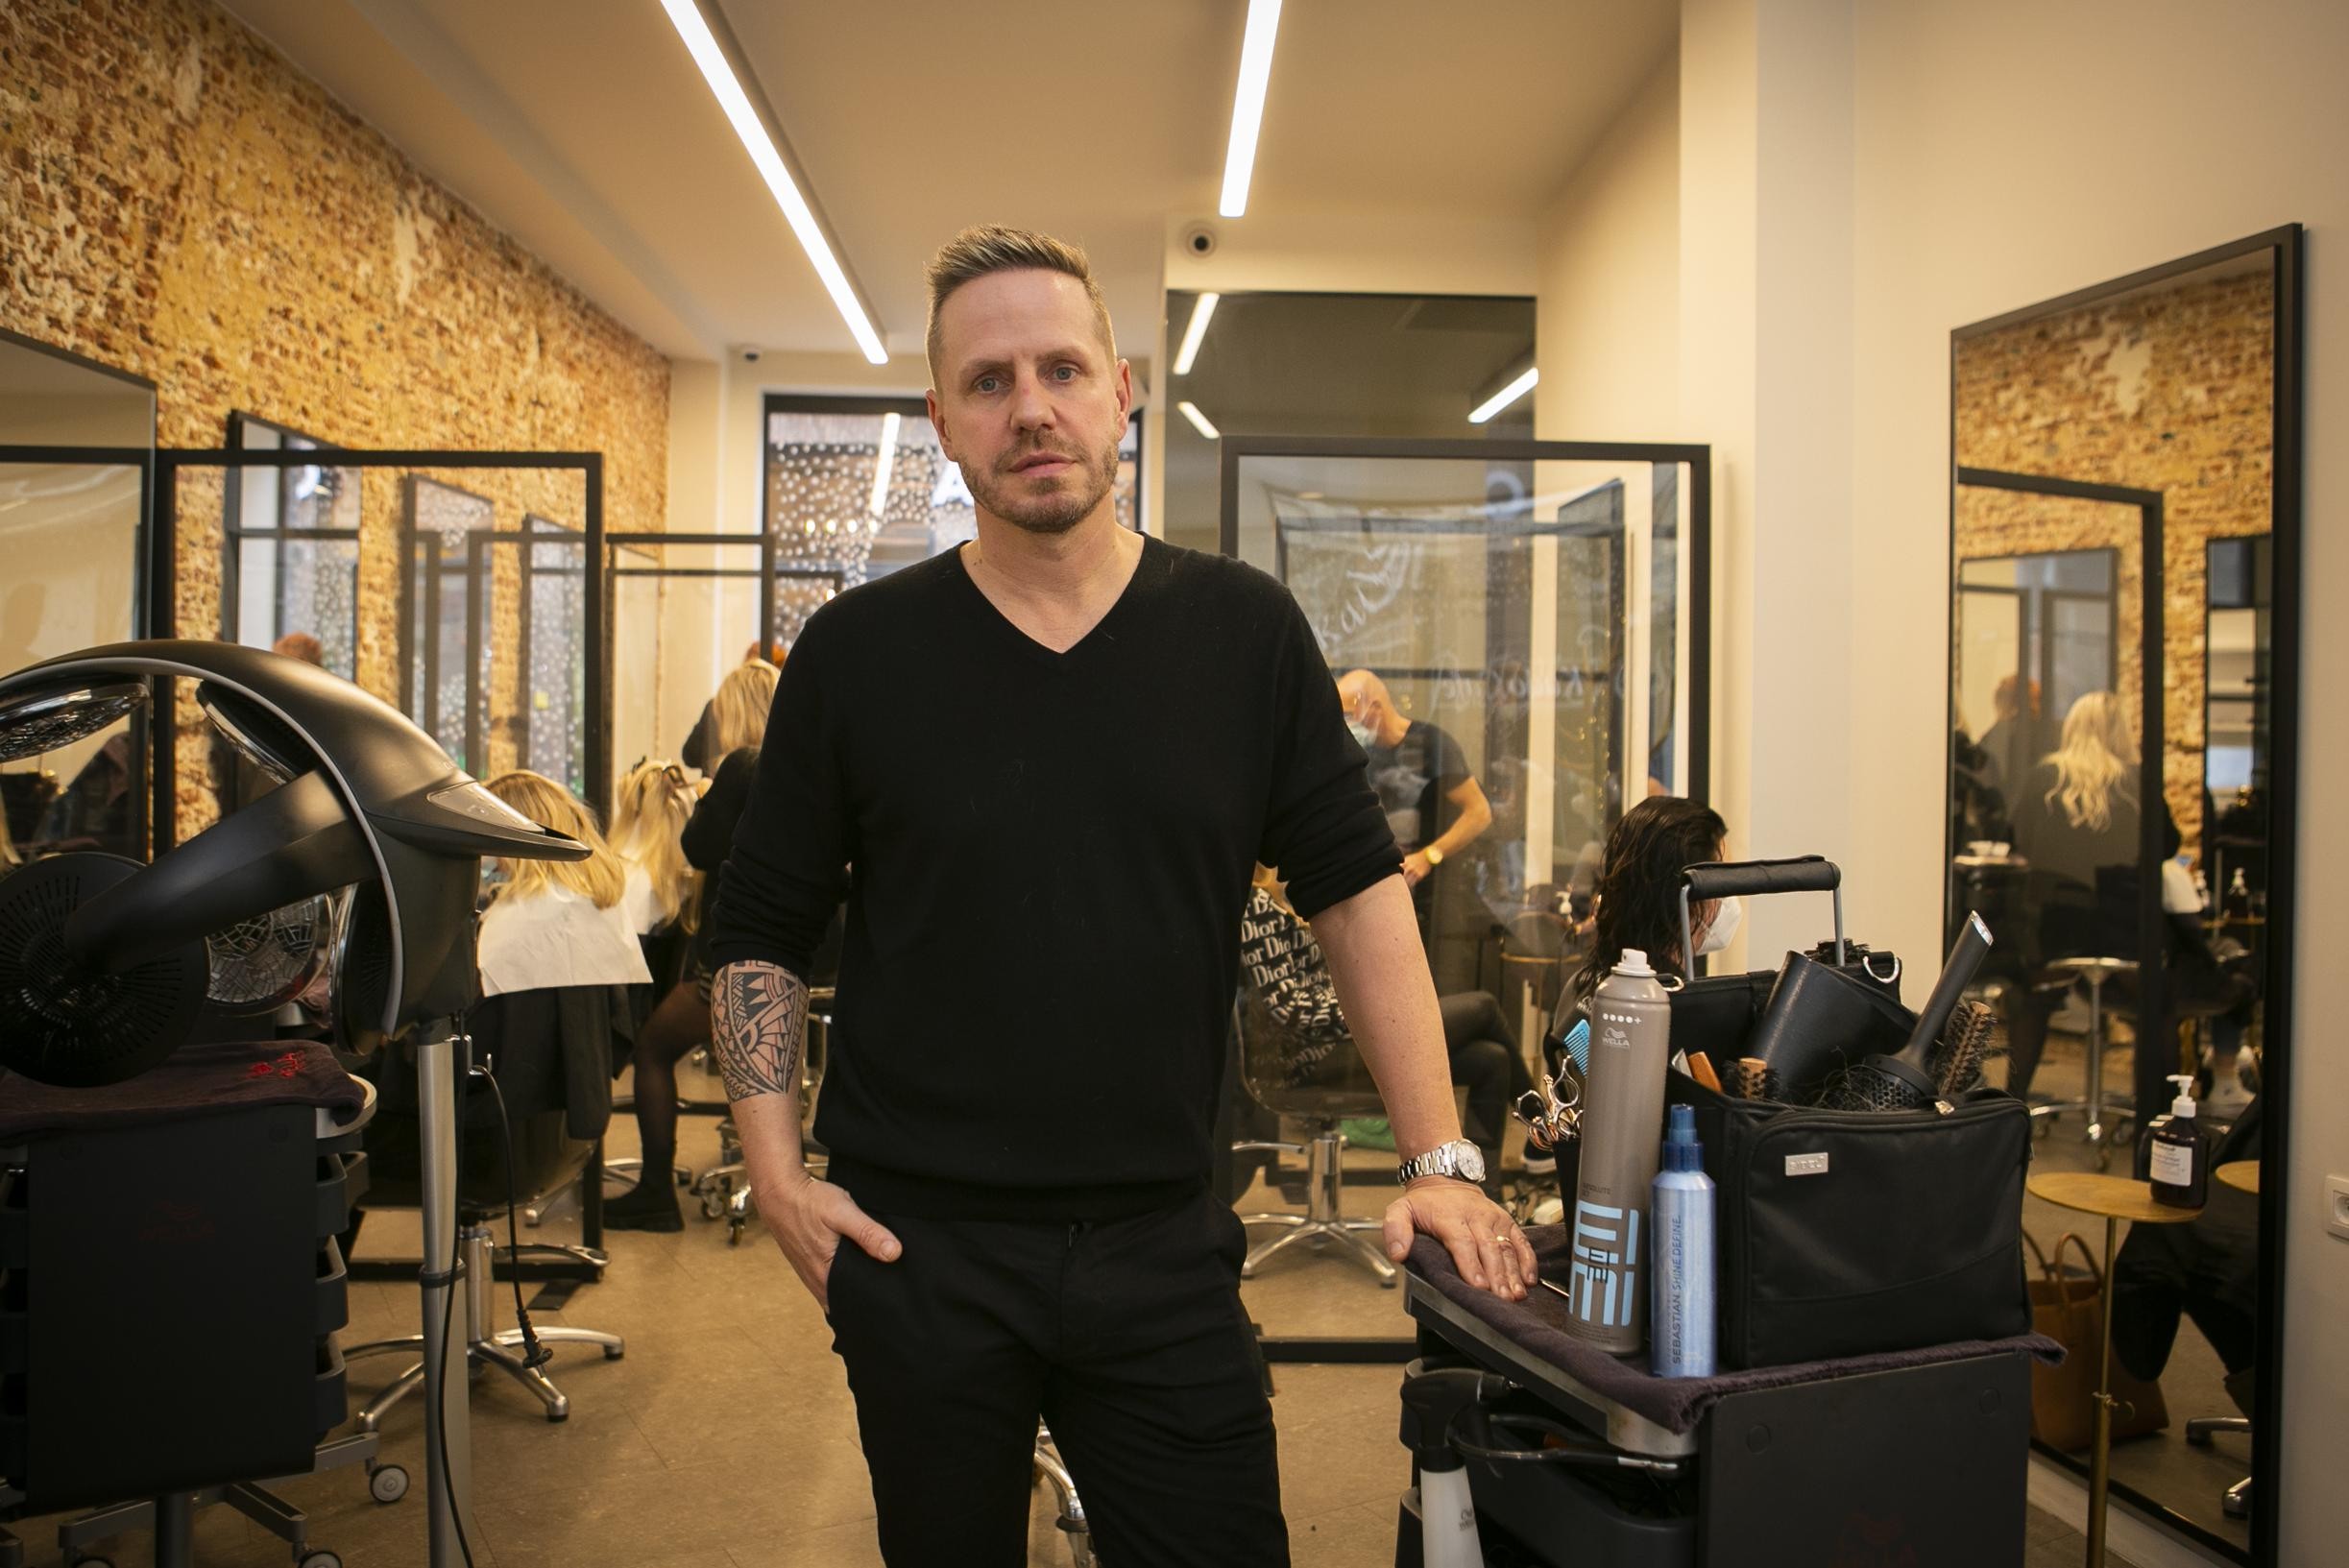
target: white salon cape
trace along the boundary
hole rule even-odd
[[[477,957],[483,997],[542,988],[650,983],[651,977],[623,905],[601,910],[589,898],[559,885],[551,885],[526,898],[502,893],[481,917],[477,935]]]

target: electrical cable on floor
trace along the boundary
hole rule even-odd
[[[523,1364],[534,1369],[552,1360],[553,1352],[538,1339],[521,1291],[521,1247],[518,1223],[519,1196],[511,1127],[500,1089],[493,1072],[486,1066],[474,1065],[471,1072],[486,1081],[496,1101],[508,1195],[509,1249],[514,1264],[508,1278],[513,1291],[519,1330],[523,1339]]]

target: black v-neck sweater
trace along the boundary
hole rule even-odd
[[[831,1176],[872,1211],[951,1218],[1099,1219],[1180,1200],[1206,1179],[1238,960],[1240,918],[1256,860],[1281,868],[1296,906],[1309,916],[1398,872],[1399,854],[1344,725],[1331,676],[1304,616],[1282,587],[1251,567],[1149,540],[1130,582],[1097,627],[1061,655],[1030,639],[991,605],[953,551],[841,595],[808,621],[782,675],[756,779],[713,912],[713,961],[770,960],[802,975],[840,898],[848,897],[846,934],[816,1134],[831,1153]]]

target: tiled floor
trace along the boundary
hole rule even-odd
[[[573,1402],[569,1421],[550,1426],[526,1393],[496,1376],[475,1387],[472,1402],[477,1565],[512,1568],[860,1568],[880,1562],[851,1403],[822,1318],[761,1232],[729,1248],[723,1230],[691,1213],[681,1236],[613,1235],[608,1278],[541,1318],[624,1333],[626,1358],[607,1363],[593,1349],[566,1347],[548,1370]],[[1282,1365],[1275,1369],[1284,1497],[1298,1568],[1350,1568],[1392,1562],[1395,1502],[1409,1470],[1395,1433],[1394,1367]],[[408,1568],[424,1560],[421,1405],[411,1401],[387,1419],[386,1453],[417,1478],[407,1500],[375,1506],[356,1469],[298,1478],[279,1490],[311,1515],[314,1538],[354,1568]],[[1294,1252],[1247,1289],[1250,1312],[1271,1335],[1406,1333],[1399,1298],[1348,1263]],[[198,1561],[222,1568],[285,1564],[285,1549],[227,1508],[201,1517]],[[406,1285],[354,1286],[348,1341],[414,1331],[416,1295]],[[2081,1538],[2046,1514],[2034,1513],[2029,1564],[2077,1562]],[[1030,1563],[1060,1568],[1070,1560],[1042,1486],[1037,1487]],[[414,1250],[414,1217],[389,1211],[371,1218],[365,1252]],[[394,1376],[406,1361],[389,1356],[352,1363],[353,1406]],[[36,1566],[55,1562],[53,1520],[18,1525]],[[706,1165],[714,1154],[710,1121],[688,1119],[687,1162]],[[116,1568],[142,1568],[153,1559],[143,1537],[109,1552]],[[1370,1186],[1348,1188],[1348,1204],[1371,1213],[1385,1194]],[[499,1292],[499,1324],[511,1321],[512,1295]],[[1262,1192],[1243,1207],[1283,1206]],[[620,1118],[614,1143],[633,1135]]]

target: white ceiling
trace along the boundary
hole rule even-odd
[[[894,352],[918,353],[924,316],[922,263],[959,226],[987,220],[1039,227],[1087,244],[1121,322],[1157,322],[1168,224],[1214,215],[1246,0],[1028,0],[1017,6],[958,0],[718,0]],[[847,332],[655,0],[225,0],[226,4],[410,157],[663,350],[679,359],[708,359],[738,344],[803,352],[851,350]],[[1674,42],[1677,0],[1290,0],[1283,10],[1250,212],[1529,213],[1542,205]]]

